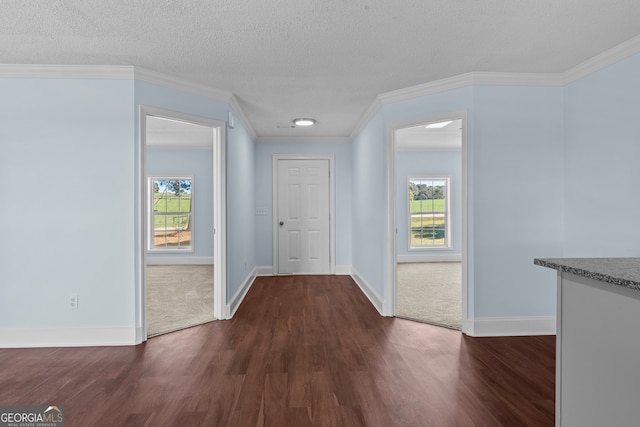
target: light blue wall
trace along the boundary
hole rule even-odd
[[[352,243],[353,247],[352,260],[352,266],[361,278],[377,293],[379,297],[384,298],[385,291],[384,287],[386,231],[386,189],[385,128],[383,114],[379,110],[352,142],[352,183],[351,187],[352,199]]]
[[[135,326],[134,206],[135,170],[134,154],[135,136],[133,82],[124,80],[62,79],[0,79],[0,179],[5,189],[0,217],[3,228],[0,250],[0,328],[129,327]],[[79,296],[79,310],[69,310],[67,304],[71,293]]]
[[[407,121],[422,122],[425,117],[431,117],[456,112],[467,111],[467,145],[469,158],[473,158],[474,148],[474,122],[473,87],[469,86],[414,98],[382,106],[385,116],[386,123],[390,123]],[[473,180],[474,166],[472,161],[468,163],[468,196],[469,200],[468,213],[469,220],[468,225],[468,261],[467,265],[468,271],[468,314],[474,316],[474,262],[473,207],[472,202],[474,184]]]
[[[552,274],[534,266],[532,261],[535,256],[562,256],[564,205],[563,194],[563,88],[500,86],[484,86],[476,85],[424,96],[383,106],[380,112],[367,124],[354,143],[353,185],[354,205],[359,205],[358,195],[379,200],[372,211],[385,213],[384,179],[386,124],[414,120],[463,110],[467,110],[468,182],[468,289],[469,315],[479,317],[546,316],[555,313],[555,292]],[[383,214],[358,219],[354,210],[354,266],[377,292],[384,296],[384,229],[386,220]],[[358,220],[367,221],[366,227],[359,227]],[[377,189],[375,197],[371,193],[373,188]]]
[[[98,79],[0,79],[0,137],[1,143],[0,168],[2,182],[14,189],[10,198],[13,208],[2,210],[1,223],[18,225],[5,228],[3,241],[12,243],[0,246],[0,327],[12,328],[75,327],[140,327],[136,257],[136,237],[140,231],[135,226],[140,207],[140,195],[137,191],[140,104],[226,121],[229,109],[226,102],[139,81]],[[253,197],[238,199],[232,195],[244,192],[251,195],[253,184],[253,144],[238,120],[235,129],[227,138],[229,177],[228,235],[229,247],[228,296],[241,285],[244,268],[237,260],[240,252],[250,268],[255,265],[253,253],[253,217],[245,213],[253,211]],[[66,305],[71,294],[79,296],[79,310],[69,310]]]
[[[277,154],[333,154],[335,158],[335,199],[336,221],[336,265],[350,266],[352,253],[351,234],[351,145],[336,143],[282,143],[260,142],[256,144],[255,160],[255,208],[266,208],[268,215],[264,216],[255,216],[256,232],[255,241],[257,266],[272,266],[273,262],[272,233],[273,216],[272,195],[272,155]]]
[[[475,317],[550,316],[555,314],[555,273],[533,265],[533,258],[563,256],[563,240],[564,195],[563,186],[563,99],[561,87],[477,86],[474,89],[474,106],[473,153],[470,159],[474,169],[469,179],[474,183],[469,202],[473,204]]]
[[[352,258],[354,268],[381,298],[385,298],[385,278],[387,274],[385,251],[388,244],[386,229],[387,222],[386,185],[387,125],[411,120],[422,121],[425,117],[472,109],[473,99],[473,89],[468,87],[415,98],[382,106],[353,141],[352,194],[353,206],[369,206],[369,210],[353,209],[352,240],[354,250]],[[469,129],[473,129],[473,117],[469,117],[467,124]],[[473,286],[471,286],[469,299],[473,300]],[[470,135],[468,139],[471,143],[474,136]],[[469,239],[470,245],[473,239],[471,235]],[[468,252],[472,255],[472,246]],[[474,225],[470,221],[469,228]],[[472,273],[472,263],[469,268]]]
[[[75,327],[140,327],[136,257],[136,237],[140,231],[135,226],[140,206],[140,195],[137,191],[140,104],[226,121],[229,109],[226,102],[139,81],[98,79],[0,79],[0,90],[3,95],[0,99],[1,180],[15,190],[10,199],[14,209],[3,209],[1,223],[18,225],[6,228],[3,240],[10,243],[0,247],[0,327],[12,328]],[[227,134],[227,152],[229,205],[227,214],[229,248],[228,297],[240,287],[248,269],[255,265],[253,250],[253,143],[238,120],[235,129]],[[79,310],[69,310],[66,305],[71,294],[79,296]],[[248,198],[235,198],[240,193],[250,194]]]
[[[401,150],[396,153],[396,223],[398,231],[396,241],[396,249],[397,255],[412,255],[423,254],[427,255],[442,254],[462,254],[462,160],[460,151],[449,150],[445,151],[429,150]],[[451,249],[433,249],[409,250],[409,222],[408,201],[409,197],[408,178],[421,176],[442,177],[450,177],[451,229]]]
[[[167,177],[174,176],[193,176],[193,217],[192,240],[194,251],[186,253],[147,253],[147,258],[200,257],[213,257],[213,150],[203,149],[178,150],[174,149],[147,149],[145,158],[147,176]]]
[[[228,128],[227,163],[227,236],[228,286],[227,295],[228,299],[234,296],[242,286],[256,265],[255,258],[255,246],[256,242],[255,223],[254,183],[255,169],[255,144],[238,119],[233,130]]]
[[[640,257],[640,193],[639,189],[640,177],[640,87],[640,55],[636,55],[567,85],[565,89],[565,168],[566,172],[565,255],[569,257]]]
[[[532,265],[533,257],[576,256],[640,256],[640,198],[636,197],[640,171],[636,164],[640,154],[640,85],[640,56],[636,55],[563,87],[471,86],[384,105],[349,145],[293,147],[283,144],[254,144],[240,120],[227,134],[228,297],[236,293],[254,265],[271,265],[270,218],[255,217],[255,207],[270,207],[270,155],[275,152],[334,152],[336,156],[338,264],[351,264],[380,296],[385,298],[386,196],[386,124],[465,110],[468,114],[468,223],[469,314],[478,317],[544,316],[555,314],[555,273]],[[8,192],[9,209],[0,211],[0,222],[5,225],[0,254],[0,328],[103,327],[134,326],[141,316],[136,311],[136,220],[140,200],[136,190],[139,105],[147,105],[225,121],[230,107],[226,102],[138,81],[99,79],[0,79],[0,178]],[[67,310],[68,296],[78,294],[80,310]]]

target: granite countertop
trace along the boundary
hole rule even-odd
[[[597,280],[621,286],[640,291],[640,258],[553,258],[543,259],[535,258],[533,264],[558,270],[564,272]]]

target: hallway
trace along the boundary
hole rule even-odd
[[[232,320],[215,322],[156,337],[139,346],[67,348],[0,349],[0,401],[4,406],[43,402],[64,407],[66,426],[158,425],[221,426],[439,426],[462,425],[477,426],[554,425],[555,336],[530,337],[471,338],[451,330],[399,319],[380,317],[349,276],[283,276],[258,278]]]

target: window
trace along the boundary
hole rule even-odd
[[[188,251],[193,250],[193,238],[192,234],[193,226],[193,177],[149,177],[148,182],[149,206],[149,235],[148,250],[153,251],[157,250]]]
[[[436,248],[450,248],[449,191],[451,178],[415,177],[409,177],[409,235],[409,249]]]

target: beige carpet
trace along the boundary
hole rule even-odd
[[[186,328],[214,320],[213,313],[213,265],[153,265],[147,266],[146,275],[147,305],[147,336],[149,337]]]
[[[441,263],[399,263],[397,267],[397,305],[396,312],[397,316],[432,324],[460,330],[461,326],[461,263],[455,262]]]

